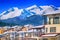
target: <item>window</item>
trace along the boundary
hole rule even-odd
[[[49,24],[51,24],[51,18],[49,18]]]
[[[56,40],[56,38],[51,38],[51,40]]]
[[[59,24],[59,17],[54,17],[53,20],[53,24]]]
[[[48,32],[48,28],[46,28],[46,34]]]
[[[50,27],[50,32],[56,32],[56,27]]]
[[[46,38],[42,39],[45,40],[49,40]]]
[[[41,40],[40,38],[39,40]]]
[[[34,32],[33,35],[34,37],[38,37],[38,32]]]

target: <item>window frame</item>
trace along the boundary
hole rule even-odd
[[[50,27],[50,32],[56,32],[56,27]]]
[[[48,32],[48,28],[44,28],[46,29],[46,34]]]
[[[60,17],[53,17],[53,24],[59,24],[60,22],[59,21]],[[57,20],[57,18],[58,18],[58,19]]]
[[[51,21],[52,17],[49,17],[49,24],[51,24]]]

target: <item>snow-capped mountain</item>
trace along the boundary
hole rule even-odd
[[[43,16],[42,15],[54,13],[60,13],[60,9],[56,7],[52,6],[39,6],[39,7],[35,5],[32,6],[24,9],[20,9],[16,7],[10,8],[9,10],[5,11],[0,14],[0,21],[7,23],[17,24],[21,24],[21,25],[25,24],[29,24],[27,23],[36,25],[40,24],[38,25],[43,24]]]
[[[0,17],[0,20],[5,20],[5,19],[14,18],[14,17],[18,17],[18,16],[27,16],[28,17],[35,14],[35,13],[26,9],[19,9],[16,7],[11,8],[8,10],[3,12],[3,13],[0,14],[1,17]],[[37,8],[37,6],[36,7],[34,6],[33,8],[30,9],[33,9],[34,8],[34,9]],[[35,8],[34,7],[35,7]]]
[[[16,7],[15,6],[12,10],[12,8],[7,11],[4,11],[1,15],[0,19],[3,20],[16,17],[21,15],[21,13],[23,10],[24,9],[19,9]]]
[[[52,12],[56,12],[54,11],[59,10],[57,7],[50,5],[52,6],[40,6],[43,10],[40,11],[41,14],[47,14]]]
[[[4,12],[0,14],[1,18],[0,16],[0,20],[3,20],[16,17],[21,16],[22,18],[29,17],[33,15],[40,15],[46,13],[44,14],[48,13],[53,12],[56,10],[58,10],[58,8],[56,8],[53,6],[41,6],[39,7],[35,5],[32,6],[24,9],[20,9],[16,7],[10,8],[9,10],[5,11]]]
[[[29,11],[32,13],[36,13],[36,15],[39,15],[41,10],[43,9],[35,5],[32,6],[25,9]]]
[[[10,9],[0,14],[0,21],[7,23],[14,23],[18,24],[23,23],[24,25],[23,21],[24,23],[27,19],[26,18],[31,16],[36,14],[34,13],[29,13],[31,12],[25,9],[19,9],[16,7],[12,8],[10,8]]]
[[[57,8],[60,10],[60,7]]]

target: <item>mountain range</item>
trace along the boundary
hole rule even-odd
[[[43,25],[44,23],[44,16],[42,15],[54,13],[57,12],[59,12],[60,14],[60,7],[56,7],[51,5],[42,6],[38,6],[34,5],[32,6],[24,9],[20,9],[16,7],[13,7],[8,10],[1,13],[0,16],[0,24],[1,26],[5,25],[3,26],[8,25],[24,25],[31,24],[36,26],[39,25]]]

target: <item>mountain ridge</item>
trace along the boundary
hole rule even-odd
[[[39,6],[39,7],[35,5],[32,6],[24,9],[18,9],[17,7],[11,8],[8,10],[6,11],[8,12],[4,11],[4,12],[0,14],[0,21],[5,22],[3,23],[8,23],[20,25],[32,24],[33,25],[43,25],[44,23],[43,16],[41,15],[46,14],[52,12],[53,12],[57,11],[58,13],[57,9],[58,10],[60,11],[60,9],[53,6]]]

